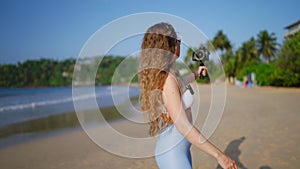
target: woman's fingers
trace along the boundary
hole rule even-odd
[[[201,75],[206,76],[206,72],[207,68],[204,66],[200,66],[199,68],[198,66],[197,75],[199,78],[200,76]]]
[[[206,71],[207,70],[206,67],[203,66],[203,67],[202,66],[200,68],[201,69],[200,73],[201,73],[202,70],[202,74],[203,76],[206,76]],[[201,75],[201,74],[200,74]]]
[[[234,160],[233,160],[229,157],[224,154],[217,159],[219,164],[220,164],[222,168],[227,169],[238,169],[238,168]]]

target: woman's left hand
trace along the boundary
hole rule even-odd
[[[206,76],[206,72],[207,70],[206,66],[199,66],[194,72],[194,74],[195,78],[199,78],[201,76],[199,75]]]

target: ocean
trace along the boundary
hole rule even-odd
[[[139,95],[139,89],[135,87],[119,86],[114,86],[112,89],[111,86],[96,86],[94,92],[95,93],[85,93],[79,96],[73,97],[72,94],[72,87],[30,88],[0,88],[0,148],[13,144],[27,141],[54,133],[80,128],[74,108],[73,100],[87,102],[96,98],[97,106],[95,107],[86,106],[80,108],[83,109],[90,110],[99,108],[108,107],[127,101],[129,96],[131,98]],[[80,87],[81,92],[88,88],[89,87]],[[119,99],[114,99],[111,95],[117,95]]]

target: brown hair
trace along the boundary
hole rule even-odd
[[[150,27],[145,34],[143,39],[139,65],[139,74],[138,74],[140,90],[140,101],[142,110],[147,114],[149,121],[149,135],[154,136],[164,128],[172,121],[169,117],[167,118],[165,114],[162,113],[163,107],[162,91],[166,79],[169,73],[174,74],[176,78],[178,71],[176,71],[175,64],[176,56],[174,55],[177,46],[176,43],[176,33],[174,29],[170,24],[166,23],[159,23]]]

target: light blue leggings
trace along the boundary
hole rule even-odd
[[[159,136],[156,143],[155,152],[155,157],[157,164],[160,169],[192,169],[192,163],[190,149],[191,144],[181,135],[174,125],[169,125]]]

